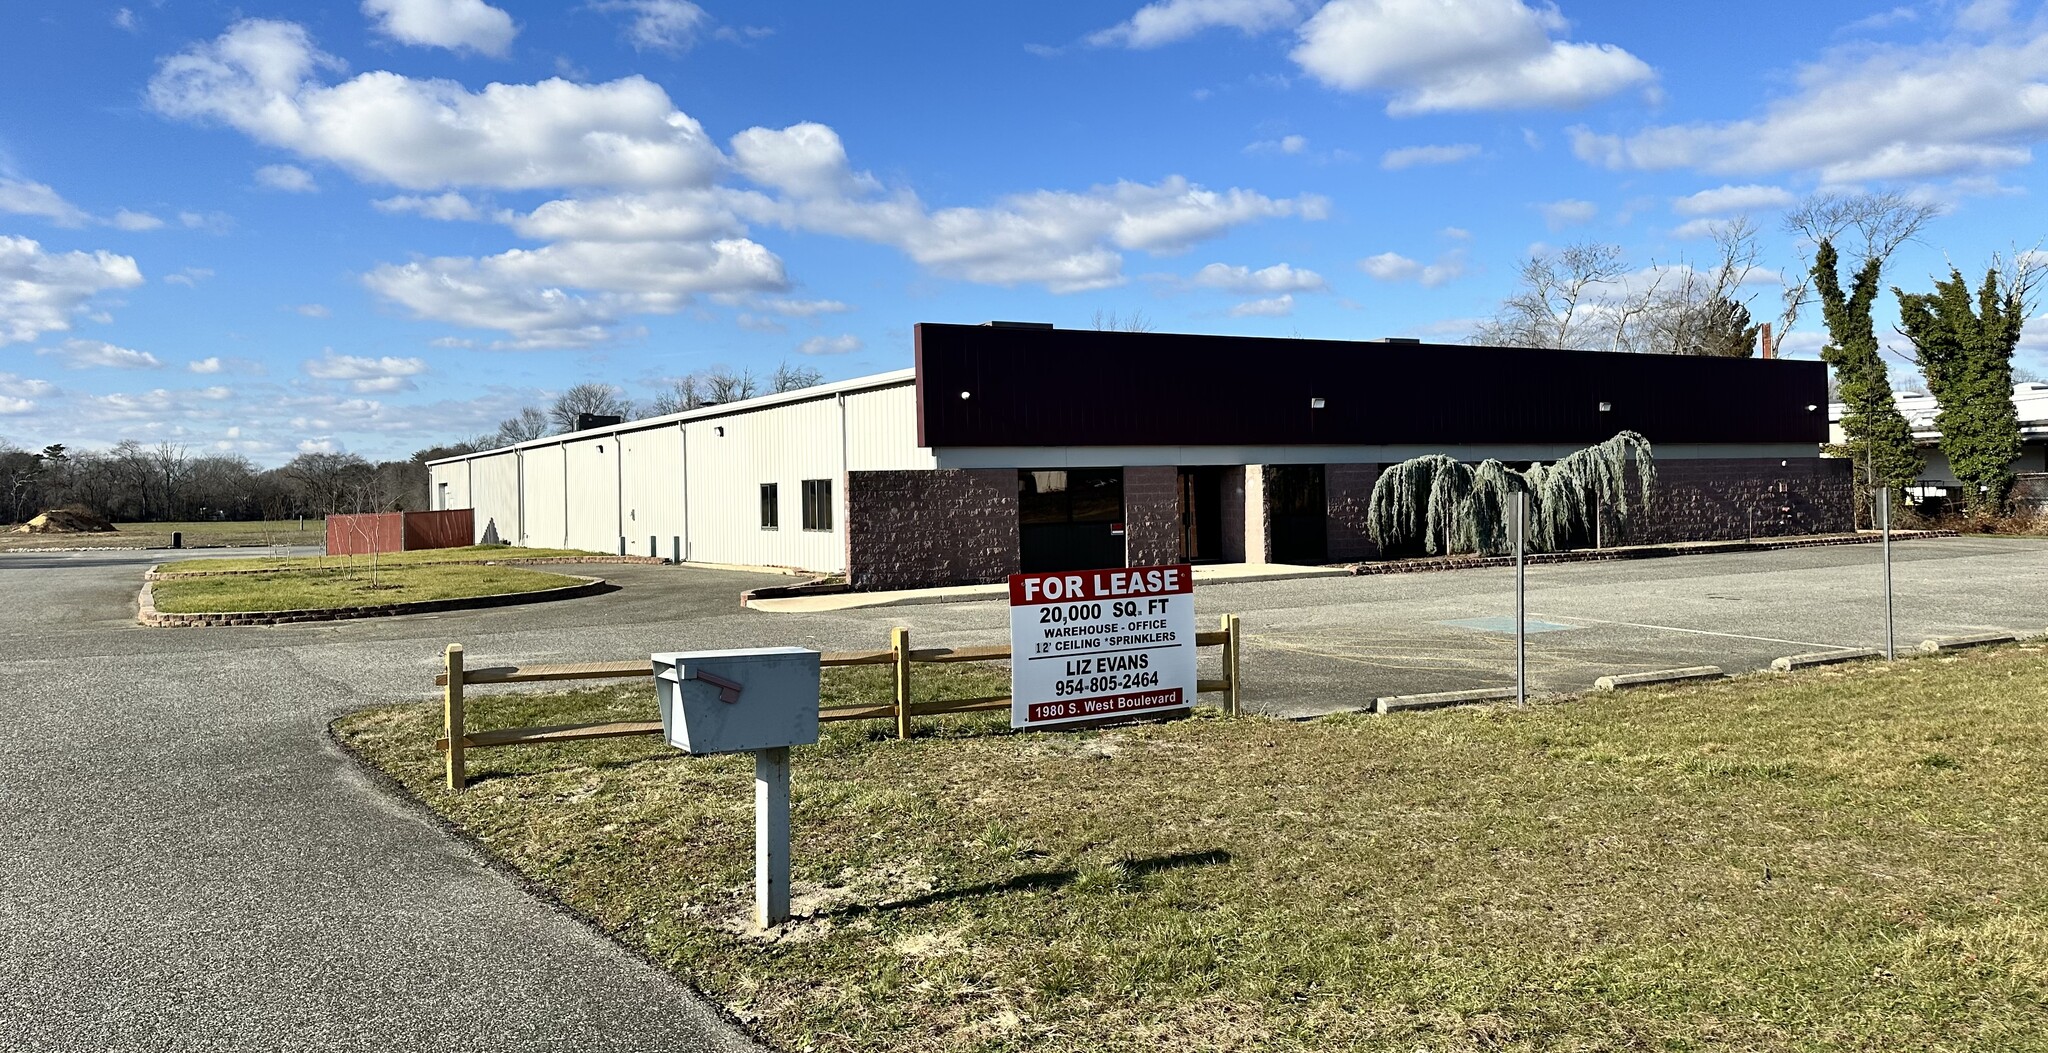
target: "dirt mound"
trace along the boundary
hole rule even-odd
[[[80,508],[46,510],[15,530],[21,533],[98,533],[115,531],[115,527],[105,519],[88,510]]]

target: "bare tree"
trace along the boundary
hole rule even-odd
[[[162,514],[173,519],[179,518],[181,509],[180,494],[189,470],[187,448],[181,444],[163,440],[150,454],[150,462],[162,505]]]
[[[497,445],[510,445],[540,438],[549,433],[549,417],[539,409],[529,406],[521,409],[517,415],[501,421],[492,442]]]
[[[1682,257],[1669,267],[1652,266],[1650,278],[1637,280],[1615,307],[1616,350],[1744,358],[1755,353],[1759,326],[1752,322],[1749,306],[1755,294],[1743,292],[1746,283],[1759,270],[1761,257],[1756,226],[1746,216],[1715,226],[1713,262],[1702,269]]]
[[[1472,335],[1474,342],[1499,346],[1547,348],[1607,349],[1614,346],[1615,327],[1612,313],[1601,308],[1602,295],[1627,273],[1619,245],[1580,242],[1552,254],[1533,255],[1520,266],[1518,291],[1503,303],[1493,319],[1481,325]]]
[[[372,466],[360,456],[352,453],[305,453],[294,458],[279,470],[301,502],[300,507],[317,515],[345,511],[366,511],[371,503],[374,478]]]
[[[705,404],[722,404],[754,397],[759,393],[759,382],[750,371],[743,370],[736,373],[726,366],[717,366],[700,375]]]
[[[1873,194],[1820,193],[1808,197],[1785,215],[1784,230],[1802,236],[1799,265],[1785,285],[1773,349],[1791,332],[1806,307],[1815,302],[1812,255],[1823,241],[1852,256],[1852,273],[1875,261],[1879,272],[1896,250],[1916,237],[1926,224],[1943,212],[1942,206],[1894,192]]]
[[[705,399],[700,389],[700,378],[695,374],[689,374],[670,381],[667,387],[657,393],[649,404],[654,415],[665,415],[698,408],[704,404]]]
[[[819,385],[824,379],[822,371],[810,366],[792,366],[787,361],[780,363],[769,379],[768,383],[771,393],[780,393]]]
[[[619,388],[609,384],[591,382],[576,385],[559,395],[548,409],[547,414],[557,433],[565,433],[575,430],[578,416],[582,414],[613,416],[625,418],[633,416],[633,405]]]
[[[1141,311],[1133,311],[1127,316],[1121,316],[1115,311],[1107,311],[1098,308],[1093,314],[1090,325],[1092,329],[1103,331],[1136,332],[1156,332],[1157,326]]]

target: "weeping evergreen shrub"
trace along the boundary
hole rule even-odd
[[[1555,551],[1592,540],[1596,531],[1594,517],[1603,513],[1624,532],[1649,502],[1656,481],[1652,445],[1639,433],[1624,431],[1603,443],[1575,452],[1549,465],[1538,464],[1519,472],[1494,459],[1474,467],[1441,454],[1427,455],[1387,467],[1378,478],[1369,506],[1368,533],[1384,552],[1418,548],[1431,555],[1464,551],[1494,556],[1512,550],[1508,529],[1513,493],[1531,494],[1530,551]]]

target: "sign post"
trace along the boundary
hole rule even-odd
[[[1530,497],[1526,492],[1518,491],[1513,494],[1512,513],[1510,524],[1514,543],[1515,571],[1516,688],[1518,705],[1527,705],[1526,680],[1526,619],[1525,566],[1527,523]]]
[[[1158,714],[1193,708],[1197,690],[1192,568],[1182,565],[1011,575],[1012,728],[1042,728],[1115,717]]]
[[[1893,599],[1891,549],[1891,488],[1888,486],[1879,493],[1878,514],[1883,541],[1882,546],[1885,631],[1885,655],[1888,661],[1895,660],[1895,637],[1893,619]]]

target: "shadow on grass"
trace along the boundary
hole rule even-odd
[[[852,905],[820,911],[818,917],[851,918],[867,914],[913,909],[956,900],[1015,892],[1051,890],[1064,887],[1080,879],[1080,870],[1064,869],[1018,875],[1004,880],[935,891],[910,898],[870,905]],[[1233,856],[1223,848],[1161,856],[1123,859],[1114,865],[1133,881],[1155,873],[1190,867],[1220,865],[1232,862]]]

